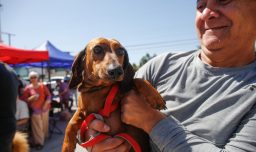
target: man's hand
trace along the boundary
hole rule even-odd
[[[125,140],[121,138],[115,137],[111,137],[109,138],[108,138],[99,143],[94,145],[93,147],[89,147],[88,150],[89,148],[91,152],[117,152],[115,151],[121,152],[125,152],[129,151],[131,147],[129,143]],[[110,131],[109,125],[108,127],[103,121],[96,119],[89,124],[89,129],[87,135],[88,136],[95,134],[97,132],[105,133],[106,132]]]
[[[150,107],[150,105],[145,101],[146,99],[140,95],[135,92],[136,91],[131,90],[123,99],[121,103],[122,104],[121,115],[122,121],[127,124],[135,126],[135,127],[143,129],[145,132],[150,133],[150,132],[156,123],[165,118],[165,115],[161,113],[161,112]]]

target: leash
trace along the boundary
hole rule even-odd
[[[86,132],[88,129],[88,123],[89,125],[91,121],[95,119],[99,119],[103,120],[103,117],[107,117],[118,108],[119,102],[117,102],[113,104],[113,101],[119,89],[118,85],[113,85],[106,99],[103,109],[100,109],[97,115],[93,113],[87,116],[85,120],[83,122],[80,129],[80,137],[84,136]],[[92,137],[87,141],[79,144],[83,147],[86,148],[86,147],[90,147],[102,141],[103,140],[108,138],[112,136],[104,134],[102,134],[102,133],[98,133],[95,137]],[[120,137],[126,140],[132,146],[135,151],[136,152],[141,152],[141,148],[137,142],[133,137],[126,133],[120,133],[114,136],[115,137]]]

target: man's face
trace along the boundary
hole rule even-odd
[[[197,0],[196,27],[199,39],[201,43],[202,48],[206,48],[208,50],[212,51],[216,51],[224,49],[229,47],[238,48],[242,48],[246,45],[251,45],[255,42],[256,36],[256,0]]]

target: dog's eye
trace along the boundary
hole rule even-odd
[[[100,54],[103,53],[104,49],[100,46],[96,46],[93,48],[93,52],[96,54]]]
[[[125,53],[125,49],[124,48],[120,48],[116,50],[116,54],[120,56],[124,55]]]

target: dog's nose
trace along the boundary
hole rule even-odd
[[[113,68],[109,68],[107,72],[108,72],[109,76],[114,79],[115,79],[122,75],[123,74],[123,70],[121,66],[120,66]]]

